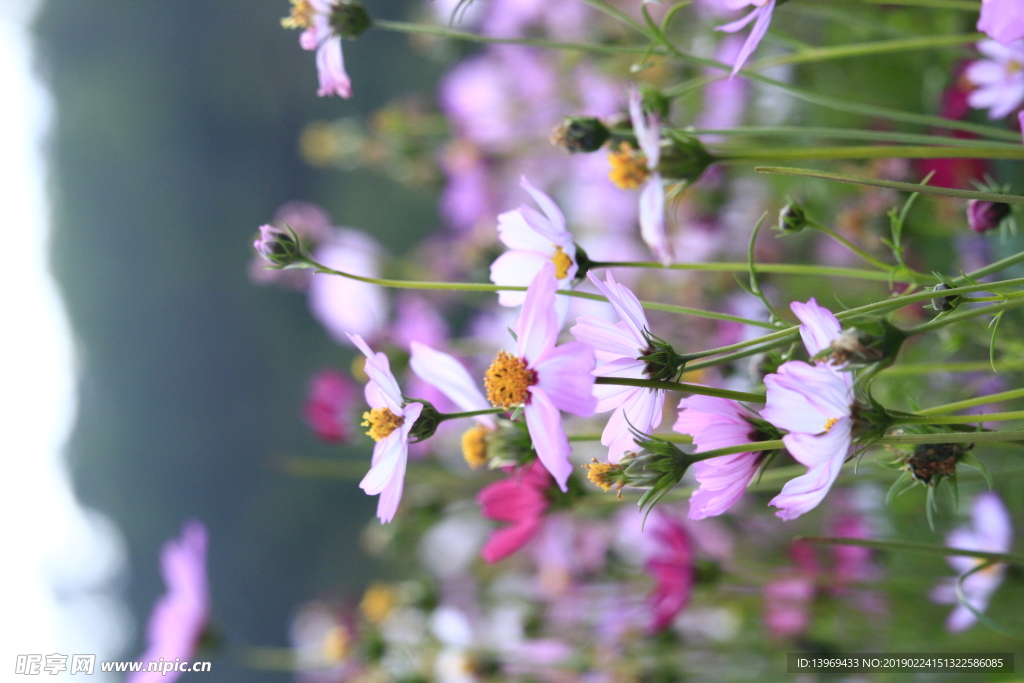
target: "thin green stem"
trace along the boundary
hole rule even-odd
[[[942,145],[948,147],[977,147],[977,140],[944,136],[838,128],[786,126],[777,127],[741,127],[726,129],[695,129],[689,128],[679,129],[684,133],[696,136],[706,135],[725,136],[779,137],[809,137],[897,142],[909,145]],[[986,142],[986,148],[1015,149],[1020,147],[1019,143]]]
[[[650,435],[660,440],[676,443],[688,444],[692,443],[693,437],[689,435],[680,434],[673,432],[657,433]],[[600,441],[602,434],[597,432],[593,433],[587,433],[571,435],[568,438],[570,442],[585,442]]]
[[[1016,254],[1006,257],[986,266],[966,274],[966,276],[960,276],[951,280],[952,284],[958,284],[967,283],[971,280],[977,280],[990,274],[1004,270],[1014,265],[1024,262],[1024,250]]]
[[[402,33],[432,35],[471,42],[489,44],[512,44],[551,49],[612,54],[643,54],[650,51],[649,46],[637,45],[611,45],[603,44],[562,42],[531,38],[505,38],[482,35],[439,26],[384,20],[374,20],[374,27]]]
[[[824,277],[839,277],[877,281],[913,282],[913,276],[904,274],[893,277],[886,273],[863,269],[797,264],[755,264],[756,273]],[[658,262],[620,261],[598,261],[591,265],[596,268],[640,268],[716,272],[730,272],[745,273],[749,271],[748,264],[737,262],[695,263],[676,263],[666,266]],[[932,276],[921,274],[922,278],[931,281],[937,279]]]
[[[686,392],[693,394],[724,398],[755,403],[764,403],[766,397],[762,394],[721,389],[700,385],[686,383],[614,377],[597,377],[594,383],[599,384],[623,386],[631,386],[645,388]]]
[[[750,65],[749,69],[758,70],[784,65],[885,54],[899,52],[940,48],[970,44],[985,38],[982,33],[915,37],[807,49],[797,53],[762,59]]]
[[[948,443],[1013,442],[1024,441],[1024,431],[1018,430],[1006,430],[1004,431],[970,432],[959,432],[924,434],[912,434],[888,436],[875,442],[876,444],[889,445],[910,445]]]
[[[930,374],[938,372],[963,373],[974,372],[992,372],[992,367],[989,361],[964,361],[960,362],[940,363],[915,363],[889,367],[882,372],[888,376],[900,376]],[[1008,372],[1024,370],[1024,362],[1014,363],[1005,362],[996,364],[996,372]]]
[[[972,424],[978,424],[988,422],[1010,421],[1024,419],[1024,411],[1010,411],[1005,412],[960,416],[933,416],[929,415],[917,416],[894,416],[894,424],[918,424],[941,425]]]
[[[653,42],[655,40],[649,29],[621,10],[601,0],[581,0],[586,4],[603,13],[629,26]]]
[[[471,418],[486,415],[500,414],[503,413],[508,412],[505,408],[494,408],[471,411],[448,413],[439,413],[439,421],[445,421],[454,419]]]
[[[903,331],[909,335],[918,335],[958,321],[983,315],[989,315],[1024,305],[1024,299],[1015,296],[1013,299],[989,306],[983,306],[965,311],[959,311],[907,329]]]
[[[756,148],[729,150],[719,150],[712,152],[718,163],[749,162],[764,160],[829,160],[852,159],[887,159],[891,158],[924,159],[965,158],[972,159],[1001,159],[1020,160],[1024,159],[1024,146],[1018,145],[1016,149],[1005,147],[996,147],[985,145],[963,146],[907,145],[848,145],[844,146],[801,148]]]
[[[952,412],[967,408],[994,403],[1001,401],[1014,399],[1024,397],[1024,389],[1016,389],[949,403],[917,411],[913,414],[920,416],[933,415]]]
[[[869,4],[931,8],[932,9],[941,9],[970,12],[979,12],[980,8],[980,3],[969,0],[857,0]]]
[[[808,220],[809,225],[819,230],[838,242],[851,252],[870,264],[883,271],[888,276],[895,268],[868,253],[831,228],[815,221]]]

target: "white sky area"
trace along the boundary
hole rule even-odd
[[[4,360],[0,376],[0,455],[5,463],[0,478],[0,546],[3,550],[0,577],[0,679],[22,679],[13,675],[17,654],[97,654],[97,660],[121,658],[132,627],[118,596],[125,569],[123,544],[119,531],[104,516],[82,507],[73,495],[64,449],[76,415],[76,383],[80,364],[63,304],[49,268],[50,206],[44,153],[55,111],[50,95],[35,74],[34,44],[27,27],[40,3],[26,0],[0,0],[0,88],[5,103],[0,108],[0,202],[4,219],[4,258],[0,273],[0,357]],[[40,680],[83,680],[82,674],[71,678],[67,672],[55,677],[42,672]],[[90,681],[114,680],[98,673]]]

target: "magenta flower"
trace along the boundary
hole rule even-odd
[[[566,483],[573,469],[568,457],[571,449],[562,425],[561,410],[585,417],[593,415],[597,403],[593,395],[595,355],[591,348],[578,341],[555,346],[560,327],[555,308],[556,288],[555,263],[545,262],[530,282],[519,320],[516,356],[501,350],[485,375],[487,397],[492,405],[509,410],[521,405],[537,456],[554,478],[563,491],[567,490]]]
[[[615,185],[622,189],[641,189],[639,200],[639,219],[641,236],[658,260],[668,266],[673,260],[673,250],[666,231],[664,190],[659,169],[661,146],[660,118],[655,114],[644,114],[642,107],[642,97],[634,88],[630,93],[629,106],[631,121],[639,152],[623,141],[618,150],[612,150],[608,157],[611,165],[610,178]]]
[[[496,259],[490,269],[490,278],[497,286],[528,286],[545,264],[553,263],[551,276],[557,283],[557,289],[570,289],[577,272],[576,249],[572,235],[567,230],[564,215],[550,197],[532,185],[524,175],[519,185],[531,195],[543,213],[523,204],[517,209],[498,215],[499,240],[510,249]],[[499,295],[499,305],[512,307],[522,305],[528,295],[521,291],[501,291]],[[570,303],[568,297],[557,297],[558,320],[564,320]]]
[[[979,19],[977,23],[977,29],[987,34],[995,40],[1005,45],[1024,38],[1024,4],[1017,0],[983,0]]]
[[[968,101],[971,107],[978,109],[989,109],[989,119],[1000,119],[1010,114],[1024,103],[1024,41],[1018,41],[1005,45],[995,41],[980,41],[977,46],[979,51],[988,58],[976,61],[970,64],[965,72],[966,78],[977,87],[969,96]]]
[[[766,406],[759,415],[776,427],[789,432],[782,439],[789,453],[800,463],[808,467],[807,473],[789,481],[769,504],[781,509],[775,514],[785,520],[791,520],[816,507],[829,491],[849,453],[852,442],[852,407],[854,400],[852,375],[825,365],[812,365],[799,361],[790,361],[780,366],[777,373],[769,375],[764,379],[767,389]]]
[[[579,341],[594,349],[595,357],[602,363],[593,372],[594,376],[645,379],[649,378],[648,363],[638,358],[652,352],[651,343],[645,333],[649,331],[647,319],[638,299],[627,287],[617,282],[609,270],[605,284],[591,273],[590,279],[607,299],[621,320],[614,325],[600,318],[584,316],[577,319],[577,323],[570,331]],[[612,385],[594,385],[594,394],[597,399],[596,412],[614,411],[607,423],[602,434],[601,443],[609,448],[608,461],[616,464],[626,452],[638,450],[630,427],[648,435],[661,423],[665,394],[664,390]]]
[[[755,8],[742,19],[720,26],[717,30],[732,33],[739,31],[748,25],[752,21],[756,21],[747,39],[736,58],[730,77],[734,76],[742,68],[746,61],[756,48],[768,30],[776,4],[776,0],[720,0],[729,10],[738,10],[751,5]]]
[[[165,543],[161,556],[161,569],[167,592],[158,599],[150,616],[147,631],[148,647],[137,661],[148,662],[163,660],[172,662],[176,660],[190,661],[197,650],[209,617],[209,598],[206,571],[207,534],[205,527],[196,520],[183,525],[181,538]],[[130,675],[127,683],[150,683],[161,681],[169,683],[181,677],[180,672],[143,672]]]
[[[735,401],[716,397],[692,396],[681,400],[679,404],[679,417],[673,428],[676,432],[692,435],[696,453],[748,443],[755,440],[756,431],[747,418],[747,411]],[[740,498],[755,475],[761,460],[762,452],[744,452],[736,454],[711,458],[694,463],[691,468],[700,486],[691,496],[688,517],[694,521],[723,514]]]
[[[488,564],[498,562],[522,548],[540,529],[544,515],[550,504],[546,491],[554,481],[541,462],[533,461],[508,478],[491,484],[480,491],[476,499],[482,510],[483,517],[493,520],[510,524],[494,532],[483,548],[481,555]]]
[[[291,16],[281,20],[284,28],[298,28],[303,29],[300,39],[300,47],[310,51],[315,50],[319,82],[318,96],[337,95],[348,99],[351,95],[351,82],[345,70],[340,36],[332,25],[332,15],[337,11],[340,4],[329,0],[292,0]]]
[[[413,402],[406,403],[396,380],[391,371],[387,356],[379,352],[375,354],[359,335],[352,334],[348,337],[366,357],[365,371],[369,379],[365,389],[365,397],[372,410],[363,414],[363,426],[369,427],[367,434],[376,441],[373,454],[371,468],[359,485],[368,495],[379,495],[377,514],[382,523],[388,523],[393,519],[401,500],[408,457],[409,434],[424,408],[423,403]]]
[[[355,424],[354,415],[356,399],[358,391],[352,379],[343,373],[332,369],[324,369],[317,373],[310,382],[307,400],[303,409],[304,418],[319,439],[329,442],[343,442],[351,438]]]
[[[950,533],[946,540],[947,546],[960,549],[999,553],[1008,553],[1011,548],[1013,534],[1010,515],[1000,497],[995,492],[987,491],[976,496],[972,508],[972,522],[970,526],[963,526]],[[963,580],[962,588],[968,603],[977,611],[982,612],[986,609],[991,596],[1002,582],[1006,565],[998,562],[983,570],[978,571]],[[956,579],[950,578],[942,581],[931,593],[930,598],[936,602],[956,605],[946,621],[947,630],[954,633],[964,631],[975,623],[977,619],[971,611],[957,601],[955,591]],[[949,556],[947,561],[961,576],[979,566],[984,560],[959,556]]]
[[[649,599],[653,615],[649,630],[653,632],[662,631],[670,626],[677,615],[683,611],[689,602],[695,580],[694,557],[689,537],[681,522],[671,518],[664,514],[660,514],[651,521],[655,523],[652,531],[656,541],[654,553],[645,561],[644,568],[655,578],[655,588]]]

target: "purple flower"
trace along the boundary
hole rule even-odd
[[[696,453],[748,443],[755,440],[755,429],[747,418],[747,412],[739,403],[727,399],[703,396],[692,396],[681,400],[679,404],[679,417],[673,428],[676,432],[692,435]],[[696,462],[691,468],[700,486],[691,496],[688,517],[694,521],[723,514],[741,497],[757,471],[762,453],[744,452],[738,454],[716,457]]]
[[[812,297],[806,303],[792,302],[790,307],[801,323],[799,331],[803,342],[809,354],[813,357],[831,345],[841,334],[841,324],[832,312],[816,304],[816,299]]]
[[[351,82],[344,68],[341,39],[332,25],[332,16],[338,9],[339,4],[328,0],[292,0],[291,16],[281,20],[284,28],[299,28],[304,29],[300,37],[300,46],[306,50],[315,50],[319,82],[318,96],[335,95],[345,98],[351,97]]]
[[[1000,553],[1008,553],[1011,548],[1013,534],[1010,515],[1000,497],[994,492],[988,491],[980,494],[975,498],[972,508],[972,522],[970,526],[963,526],[950,533],[946,540],[947,546],[958,549]],[[975,572],[961,582],[962,588],[968,603],[977,611],[982,612],[986,609],[990,598],[1002,581],[1005,571],[1005,564],[997,563],[985,569]],[[929,595],[934,602],[956,605],[946,622],[947,630],[954,633],[964,631],[975,623],[977,619],[971,611],[957,601],[955,589],[957,579],[944,579]],[[961,576],[979,566],[984,560],[960,556],[949,556],[947,561]]]
[[[609,270],[605,284],[591,273],[590,279],[607,299],[621,320],[615,325],[599,318],[586,316],[577,319],[577,323],[570,331],[578,340],[593,348],[597,360],[602,362],[594,371],[594,376],[645,379],[649,378],[648,363],[638,358],[654,351],[645,333],[649,330],[647,319],[638,299],[628,288],[617,282]],[[637,451],[632,428],[649,435],[661,422],[665,395],[664,390],[612,385],[594,385],[594,394],[597,399],[596,412],[614,411],[604,428],[601,443],[609,448],[608,461],[616,464],[627,451]]]
[[[753,27],[747,39],[736,58],[730,77],[734,76],[743,66],[749,57],[757,47],[767,31],[776,5],[776,0],[722,0],[722,4],[731,10],[738,10],[753,4],[754,9],[742,19],[720,26],[717,30],[732,33],[739,31],[756,19]]]
[[[380,495],[376,514],[382,523],[389,523],[393,518],[401,500],[408,457],[409,434],[424,408],[423,403],[413,402],[406,403],[396,379],[391,372],[387,356],[379,352],[375,354],[359,335],[349,334],[351,341],[366,357],[365,371],[369,379],[365,389],[365,396],[371,410],[363,414],[363,426],[369,427],[367,434],[376,441],[373,454],[371,468],[359,485],[368,495]]]
[[[1024,101],[1024,41],[1018,41],[1005,45],[995,41],[980,41],[977,46],[979,51],[990,59],[979,60],[970,64],[965,72],[966,78],[977,87],[969,96],[968,101],[971,107],[978,109],[989,109],[989,119],[1000,119],[1015,111]]]
[[[1000,224],[1011,212],[1011,207],[1004,203],[973,199],[968,201],[967,212],[969,227],[973,232],[982,233],[997,228]]]
[[[538,457],[564,492],[572,467],[568,457],[571,449],[562,424],[560,409],[586,418],[594,413],[597,403],[593,396],[595,355],[591,348],[579,341],[555,346],[560,327],[555,308],[556,288],[555,263],[543,262],[528,288],[519,321],[516,355],[501,350],[485,375],[487,397],[492,405],[507,409],[522,406],[528,430]]]
[[[388,315],[387,299],[380,287],[340,276],[327,274],[315,274],[310,281],[308,303],[313,316],[320,322],[334,341],[348,344],[351,334],[373,339],[385,326]],[[338,229],[314,251],[313,258],[327,267],[365,277],[379,277],[380,244],[364,233],[350,229]]]
[[[180,660],[189,661],[196,652],[209,617],[209,599],[206,569],[207,534],[204,526],[197,520],[183,525],[181,538],[165,543],[161,556],[162,575],[168,591],[158,599],[150,616],[147,632],[148,647],[138,661],[145,663],[159,660],[170,661]],[[128,683],[172,682],[180,678],[180,672],[143,672],[130,675]]]
[[[1024,4],[1017,0],[983,0],[979,19],[977,25],[978,30],[987,34],[998,42],[1008,45],[1012,42],[1024,38]]]

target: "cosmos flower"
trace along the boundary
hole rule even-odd
[[[977,26],[978,30],[987,34],[995,40],[1005,45],[1024,38],[1024,4],[1017,0],[983,0]]]
[[[320,371],[311,379],[308,392],[308,397],[303,409],[304,418],[319,439],[337,443],[346,441],[351,437],[355,422],[354,417],[355,404],[358,391],[352,379],[343,373],[332,369],[325,369]]]
[[[776,4],[776,0],[720,0],[729,10],[738,10],[751,5],[755,8],[742,19],[720,26],[717,30],[732,33],[736,32],[744,28],[752,21],[756,20],[752,29],[746,41],[737,56],[731,73],[733,77],[742,68],[749,56],[753,53],[768,30]]]
[[[522,548],[539,530],[545,513],[551,504],[546,493],[554,480],[542,464],[538,461],[533,461],[505,479],[488,485],[479,492],[476,499],[481,508],[483,516],[493,520],[510,524],[494,532],[481,551],[482,558],[489,563],[498,562]]]
[[[351,95],[351,81],[345,70],[341,42],[342,36],[353,38],[369,27],[369,17],[359,3],[346,1],[334,2],[327,0],[292,0],[291,15],[280,22],[286,28],[303,29],[300,39],[300,45],[304,50],[315,51],[319,82],[318,96],[337,95],[348,99]]]
[[[382,523],[389,523],[393,518],[401,500],[408,457],[409,435],[424,407],[422,403],[414,402],[406,403],[396,380],[391,371],[387,356],[379,352],[375,354],[359,335],[350,334],[351,341],[366,357],[365,371],[369,379],[365,389],[365,396],[371,410],[363,414],[364,421],[363,426],[369,427],[367,434],[376,441],[370,470],[360,483],[360,487],[369,495],[380,495],[376,514]]]
[[[978,495],[973,502],[971,525],[957,528],[946,539],[947,546],[958,549],[1000,553],[1008,553],[1011,548],[1013,532],[1009,512],[996,492],[987,491]],[[962,589],[968,603],[977,611],[982,612],[986,609],[991,596],[1002,582],[1005,571],[1005,564],[997,563],[974,573],[962,581]],[[957,605],[946,620],[946,630],[955,633],[962,632],[974,624],[977,620],[973,613],[957,600],[955,590],[957,579],[947,578],[934,588],[930,596],[934,602]],[[949,556],[946,561],[961,576],[979,566],[984,560],[960,556]]]
[[[579,341],[555,346],[560,327],[555,310],[556,286],[555,263],[544,262],[529,285],[519,320],[516,355],[501,350],[485,375],[486,396],[492,405],[509,410],[521,406],[537,456],[564,492],[572,467],[568,457],[571,450],[568,439],[562,426],[561,410],[585,417],[593,415],[597,403],[592,394],[594,379],[591,373],[595,364],[594,350]]]
[[[759,415],[776,427],[789,432],[782,439],[789,453],[799,462],[809,468],[806,473],[788,482],[770,504],[781,509],[776,514],[783,519],[791,520],[816,507],[826,495],[838,475],[852,444],[852,408],[854,399],[852,375],[823,361],[813,365],[799,361],[790,361],[779,366],[777,373],[768,375],[764,380],[767,388],[766,406]],[[841,326],[835,316],[811,299],[805,305],[795,301],[790,307],[801,320],[800,333],[809,354],[815,356],[839,336]]]
[[[977,87],[969,96],[968,101],[971,107],[978,109],[989,109],[989,119],[1000,119],[1015,111],[1024,101],[1024,39],[1006,45],[993,41],[980,41],[977,46],[979,51],[988,58],[976,61],[970,64],[965,72],[966,78]]]
[[[552,263],[551,276],[560,290],[570,289],[577,272],[576,249],[572,235],[567,230],[564,215],[550,197],[532,185],[525,176],[520,179],[520,186],[530,194],[544,213],[526,205],[498,215],[499,240],[510,249],[496,259],[490,269],[490,278],[494,284],[502,286],[528,286],[545,264]],[[528,295],[521,291],[501,291],[499,295],[499,305],[512,307],[522,305]],[[563,322],[568,312],[569,298],[557,297],[558,319]]]
[[[147,630],[148,647],[138,660],[144,662],[184,660],[189,661],[196,652],[209,617],[209,595],[206,568],[207,534],[205,527],[199,521],[190,521],[183,526],[181,537],[164,544],[161,556],[161,569],[167,592],[157,600],[150,617]],[[144,671],[130,675],[127,683],[153,683],[160,681],[169,683],[180,678],[181,673],[173,671],[166,673]]]
[[[335,342],[347,344],[352,333],[373,340],[385,327],[388,316],[388,300],[381,287],[335,275],[318,273],[313,275],[309,285],[308,304],[312,314]],[[342,228],[333,230],[328,238],[321,243],[311,255],[316,261],[330,268],[365,277],[380,277],[381,247],[372,237],[358,230]]]
[[[577,319],[577,324],[570,330],[577,340],[594,349],[595,356],[601,363],[594,371],[594,376],[645,379],[651,378],[652,370],[649,363],[638,358],[653,352],[650,340],[646,335],[649,331],[648,321],[638,299],[627,287],[617,282],[609,270],[606,282],[602,282],[591,273],[590,279],[607,299],[621,320],[614,325],[600,318],[584,316]],[[602,434],[601,443],[609,448],[608,461],[616,464],[625,452],[638,450],[630,427],[648,435],[661,423],[665,394],[665,390],[613,385],[594,385],[594,394],[597,399],[596,412],[614,411],[607,423]]]
[[[659,261],[666,265],[671,264],[674,258],[671,244],[666,233],[665,208],[665,195],[659,168],[661,153],[661,133],[659,116],[653,113],[647,114],[643,112],[641,94],[635,89],[630,92],[629,107],[632,125],[639,149],[635,149],[624,140],[617,150],[612,150],[608,156],[611,166],[610,179],[621,189],[642,189],[639,200],[639,219],[642,238]]]
[[[676,432],[692,435],[696,453],[739,445],[757,440],[756,431],[747,418],[748,412],[737,402],[721,398],[702,396],[691,396],[680,401],[678,419],[673,428]],[[755,475],[761,460],[762,452],[744,452],[699,461],[690,466],[700,486],[691,496],[688,518],[698,520],[724,513],[740,498]]]
[[[677,615],[684,610],[689,602],[696,577],[693,551],[688,534],[680,521],[661,513],[651,520],[656,549],[646,561],[643,568],[655,578],[655,588],[648,600],[653,614],[649,629],[652,633],[669,628]]]

